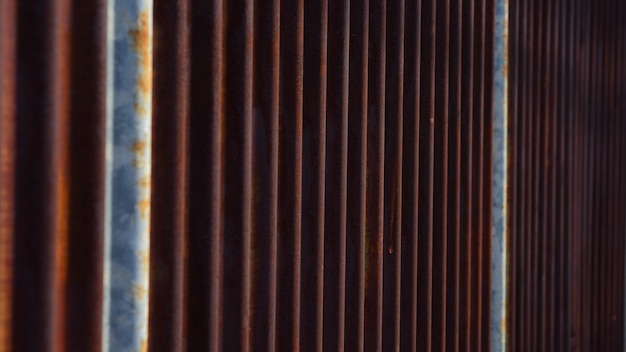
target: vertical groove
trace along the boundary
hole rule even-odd
[[[302,274],[301,286],[300,350],[322,350],[324,310],[328,303],[324,296],[325,262],[338,260],[338,255],[325,250],[327,244],[325,230],[325,171],[334,172],[332,157],[326,158],[327,129],[327,98],[326,89],[327,85],[328,35],[328,1],[305,2],[304,15],[304,37],[303,88],[302,164],[302,252],[301,256]],[[336,266],[329,265],[330,272],[335,273],[340,272]],[[329,243],[339,236],[329,234]],[[328,119],[328,127],[335,121]],[[332,138],[327,143],[333,143]],[[328,111],[328,116],[333,112]]]
[[[101,345],[103,287],[104,235],[105,162],[106,128],[106,108],[107,44],[106,18],[107,10],[106,1],[100,0],[93,2],[74,2],[68,15],[71,19],[71,29],[73,34],[69,44],[70,58],[80,59],[80,64],[72,64],[70,71],[70,87],[62,94],[67,94],[70,101],[68,128],[66,133],[69,163],[68,180],[59,182],[70,189],[67,199],[69,216],[65,213],[61,218],[61,222],[70,222],[66,225],[68,233],[65,263],[67,272],[66,283],[61,280],[61,284],[67,284],[65,302],[67,328],[64,333],[65,348],[72,350],[85,350]]]
[[[404,351],[417,351],[418,301],[418,235],[419,171],[420,83],[421,44],[421,11],[422,1],[408,1],[405,8],[405,33],[403,95],[403,119],[402,172],[402,235],[401,276],[400,349]]]
[[[278,182],[279,186],[278,215],[278,251],[277,344],[278,350],[293,350],[298,348],[300,339],[301,231],[302,195],[303,97],[304,4],[303,0],[285,1],[281,3],[280,50],[280,95],[279,126],[279,169]]]
[[[277,320],[276,316],[277,298],[277,247],[278,231],[277,226],[278,214],[279,112],[280,0],[275,0],[256,4],[254,62],[253,145],[253,172],[256,178],[253,182],[253,208],[251,285],[252,295],[251,310],[252,350],[265,350],[272,351],[276,349],[276,338]],[[217,314],[213,319],[217,322]]]
[[[367,239],[367,206],[368,116],[369,109],[368,96],[369,89],[368,82],[369,18],[369,0],[353,2],[350,7],[349,73],[348,122],[348,158],[347,183],[346,255],[345,350],[363,351],[365,347],[365,308],[366,284],[366,259],[368,254]]]
[[[323,270],[324,280],[324,350],[344,350],[345,343],[347,298],[346,293],[347,238],[348,194],[348,127],[349,89],[350,11],[350,0],[329,3],[329,37],[334,38],[328,44],[327,122],[328,139],[327,144],[326,195],[326,228],[327,240],[325,244],[325,261]]]
[[[401,299],[400,282],[402,249],[401,243],[402,227],[402,211],[403,181],[402,176],[403,164],[402,160],[403,148],[404,52],[404,43],[405,5],[404,1],[387,2],[386,60],[385,115],[385,157],[384,190],[385,196],[383,254],[383,291],[383,350],[400,351],[400,319]]]
[[[436,350],[446,350],[446,320],[447,298],[446,286],[447,278],[447,232],[448,191],[447,187],[448,167],[448,131],[449,123],[448,110],[449,82],[450,0],[436,0],[436,22],[434,107],[432,143],[433,147],[433,176],[432,193],[433,211],[432,215],[433,247],[432,297],[433,301],[432,336],[432,348]]]
[[[484,31],[485,23],[485,0],[479,0],[474,3],[475,9],[474,35],[475,39],[474,63],[473,116],[472,132],[473,136],[472,153],[472,192],[473,196],[472,203],[473,208],[472,217],[471,240],[473,265],[472,286],[472,328],[470,336],[472,350],[481,350],[482,306],[482,263],[483,259],[481,242],[483,231],[482,217],[483,211],[483,182],[484,160],[483,160],[485,112],[483,102],[485,82],[484,72],[484,63],[485,55],[484,51],[485,39]]]
[[[187,59],[189,51],[189,28],[187,27],[189,6],[186,1],[175,3],[165,1],[155,3],[154,8],[154,79],[153,128],[152,135],[154,157],[152,161],[151,238],[150,254],[149,349],[166,351],[185,349],[185,263],[187,243],[187,226],[186,222],[187,204],[187,188],[186,181],[187,173],[188,86],[190,74],[189,63]]]
[[[461,185],[460,203],[461,207],[460,231],[461,235],[460,247],[461,255],[461,276],[463,280],[460,291],[465,293],[461,306],[460,323],[460,347],[466,351],[471,351],[470,339],[472,335],[472,316],[473,312],[472,301],[473,286],[472,281],[474,267],[471,241],[473,209],[472,202],[473,189],[472,176],[472,134],[474,117],[473,112],[474,68],[474,12],[474,1],[463,1],[463,11],[462,30],[464,37],[462,47],[461,68],[462,72],[461,103]]]
[[[433,246],[433,162],[434,156],[433,139],[435,114],[435,86],[436,2],[436,1],[423,1],[421,11],[421,26],[420,94],[419,137],[419,168],[418,177],[419,181],[418,192],[419,203],[418,222],[418,311],[417,336],[418,350],[430,350],[435,342],[433,342],[433,316],[438,312],[433,312]]]
[[[463,19],[462,14],[463,0],[452,0],[450,4],[449,53],[450,60],[449,71],[449,132],[449,155],[447,184],[448,190],[447,209],[447,244],[448,248],[446,282],[447,301],[445,333],[447,350],[454,351],[459,351],[460,345],[460,304],[463,294],[461,290],[461,250],[460,246],[461,234],[460,220],[461,208],[460,198],[461,190],[461,155],[462,151],[461,140],[461,126],[462,56],[461,58],[463,40],[466,36],[462,32]]]
[[[366,350],[382,350],[383,310],[383,270],[384,200],[385,112],[385,89],[386,9],[386,0],[371,0],[369,12],[368,106],[367,125],[367,164],[368,172],[366,209],[367,215],[365,246],[365,304],[364,330],[368,332],[365,336],[364,346]]]
[[[67,246],[67,224],[64,220],[67,215],[68,181],[67,177],[68,99],[70,72],[67,63],[63,58],[68,56],[68,3],[42,1],[17,8],[17,23],[16,72],[17,76],[16,103],[15,203],[13,268],[29,268],[22,276],[18,273],[13,274],[12,331],[12,347],[17,350],[48,350],[65,347],[62,340],[66,313],[63,305],[66,274],[65,257]],[[46,175],[48,182],[38,182],[39,175]]]

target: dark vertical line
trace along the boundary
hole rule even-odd
[[[625,237],[621,235],[626,231],[626,221],[623,215],[626,210],[626,188],[623,182],[619,182],[618,195],[617,217],[618,221],[617,236],[619,237],[617,255],[619,267],[617,281],[620,283],[618,287],[617,321],[618,321],[616,334],[618,339],[616,349],[624,350],[624,340],[623,333],[625,325],[624,307],[625,293],[624,287],[625,261],[624,257]],[[617,99],[618,104],[616,117],[618,122],[616,131],[621,136],[624,132],[624,100],[625,84],[624,65],[620,64],[624,61],[625,40],[626,38],[620,22],[617,42],[618,54],[618,73],[616,76],[618,80]],[[618,138],[617,145],[619,152],[618,164],[619,176],[622,180],[626,174],[625,165],[624,143]],[[618,2],[619,6],[617,13],[618,18],[623,18],[626,8],[622,2]]]
[[[365,291],[366,287],[365,278],[365,263],[367,252],[366,242],[367,230],[366,223],[367,213],[366,209],[367,193],[367,151],[368,81],[369,19],[369,0],[353,2],[350,7],[349,95],[348,128],[348,160],[346,252],[346,281],[345,350],[363,351],[365,335]]]
[[[597,311],[597,330],[595,334],[599,348],[606,350],[605,332],[606,328],[606,307],[605,303],[606,285],[606,245],[608,234],[606,226],[606,218],[607,210],[606,206],[607,176],[607,121],[609,113],[606,99],[608,94],[606,84],[608,80],[607,73],[607,51],[608,47],[607,38],[609,34],[607,30],[609,20],[607,1],[602,1],[602,6],[600,10],[601,21],[599,31],[598,48],[595,53],[600,54],[597,61],[598,69],[596,76],[597,80],[597,95],[594,103],[596,132],[594,136],[596,147],[596,157],[598,161],[596,180],[594,184],[597,194],[595,208],[596,226],[598,246],[596,257],[597,267],[597,286],[595,286]]]
[[[448,163],[448,127],[449,45],[450,5],[449,0],[437,0],[436,11],[436,30],[437,34],[435,44],[435,89],[434,97],[435,103],[434,109],[432,142],[433,148],[433,181],[432,195],[433,211],[432,215],[433,239],[433,264],[432,281],[433,289],[432,293],[433,307],[432,329],[433,349],[446,351],[446,294],[447,270],[446,266],[447,256],[447,191]]]
[[[463,299],[460,305],[460,323],[459,344],[464,351],[471,351],[470,343],[472,319],[472,286],[473,266],[471,241],[472,221],[472,160],[473,98],[474,34],[473,30],[474,24],[474,1],[464,1],[462,11],[462,27],[463,38],[461,50],[461,131],[461,161],[460,170],[461,176],[460,209],[460,259],[461,265],[460,276],[463,281],[460,285]]]
[[[610,31],[608,47],[609,53],[608,77],[609,123],[607,134],[609,134],[607,142],[609,148],[608,153],[607,169],[609,180],[607,194],[607,230],[609,238],[607,245],[607,295],[606,299],[607,311],[606,315],[607,327],[605,332],[607,344],[607,349],[613,349],[617,348],[618,336],[623,335],[616,330],[617,324],[617,315],[615,309],[617,302],[616,290],[619,285],[624,283],[616,275],[619,265],[619,261],[616,256],[618,241],[618,233],[616,223],[616,213],[615,208],[619,201],[617,197],[619,187],[617,184],[617,143],[616,139],[617,87],[617,68],[616,61],[617,45],[616,41],[618,28],[616,15],[618,11],[618,7],[617,2],[613,2],[608,15],[610,19]]]
[[[554,177],[555,186],[558,187],[556,203],[558,222],[556,230],[558,237],[556,241],[556,250],[559,254],[555,262],[556,288],[553,299],[556,311],[555,323],[555,338],[553,348],[562,349],[567,348],[569,336],[571,329],[568,325],[573,321],[568,317],[572,291],[569,287],[570,280],[567,276],[567,270],[572,267],[568,262],[571,254],[570,247],[573,235],[567,223],[568,219],[567,210],[571,205],[571,195],[568,191],[570,187],[572,176],[569,170],[569,152],[568,141],[571,137],[571,133],[568,127],[570,116],[568,109],[570,103],[568,99],[566,79],[570,74],[569,69],[569,62],[571,58],[567,53],[568,45],[567,19],[571,17],[569,2],[559,0],[557,14],[558,38],[558,54],[556,59],[557,101],[557,146],[558,168]]]
[[[616,153],[616,199],[616,209],[614,210],[615,222],[615,235],[617,239],[616,244],[617,248],[615,254],[617,268],[615,278],[618,284],[616,288],[614,309],[616,314],[615,339],[615,348],[623,349],[623,309],[624,294],[623,290],[624,282],[624,263],[622,249],[624,245],[623,238],[620,234],[625,232],[622,226],[622,220],[623,216],[620,212],[622,201],[621,196],[623,187],[623,183],[618,181],[624,176],[621,169],[622,145],[619,136],[621,129],[622,95],[623,83],[622,79],[623,71],[621,63],[623,59],[622,52],[622,27],[619,21],[620,16],[623,11],[621,2],[617,2],[617,8],[615,14],[616,18],[615,57],[615,64],[616,68],[615,77],[616,81],[615,92],[615,127],[616,139],[615,143]]]
[[[400,288],[401,258],[402,250],[401,246],[403,182],[402,176],[403,168],[402,158],[403,152],[403,103],[404,95],[403,86],[404,72],[404,40],[405,2],[401,0],[387,3],[385,26],[386,26],[386,39],[385,118],[385,156],[384,191],[385,195],[384,210],[383,270],[383,350],[390,351],[400,351],[400,312],[401,306]]]
[[[482,240],[481,244],[482,256],[482,296],[481,310],[482,317],[481,344],[485,350],[491,348],[491,296],[492,286],[491,282],[492,250],[492,220],[493,198],[493,177],[494,173],[493,162],[493,135],[494,105],[493,101],[494,93],[494,57],[495,0],[486,0],[484,32],[485,41],[484,74],[484,85],[483,102],[484,106],[483,145],[482,151],[483,155],[483,165],[482,227]]]
[[[533,232],[532,225],[533,216],[532,212],[533,188],[532,138],[533,134],[533,95],[534,57],[535,53],[534,46],[534,34],[535,24],[533,15],[535,5],[534,1],[527,1],[525,4],[525,31],[525,52],[523,56],[525,59],[524,73],[519,75],[525,78],[524,90],[523,111],[522,118],[524,122],[524,177],[524,202],[523,209],[524,215],[523,222],[524,226],[523,230],[524,242],[524,269],[523,273],[524,289],[524,303],[522,307],[523,316],[522,351],[530,350],[532,345],[531,334],[531,326],[533,314],[532,278],[533,272],[532,267],[533,239]]]
[[[187,299],[186,303],[187,327],[185,339],[187,348],[198,350],[208,349],[217,350],[220,346],[220,282],[222,246],[221,241],[221,163],[221,131],[223,123],[222,90],[222,53],[223,47],[222,34],[222,1],[204,2],[195,0],[192,4],[191,20],[194,25],[191,35],[190,70],[189,151],[189,164],[194,170],[188,174],[189,190],[188,207],[189,217],[188,240],[190,244],[187,248]],[[212,38],[211,45],[205,46],[206,37]],[[211,136],[211,143],[206,142],[207,136]],[[210,216],[206,216],[207,208],[210,212]],[[206,96],[207,92],[211,92],[210,98]]]
[[[157,1],[154,6],[154,50],[153,137],[152,181],[150,268],[149,348],[156,350],[180,350],[184,348],[184,303],[185,255],[187,235],[185,219],[187,195],[185,181],[187,173],[187,131],[188,115],[187,106],[189,71],[188,52],[189,48],[188,9],[188,3],[184,1],[177,3]]]
[[[367,165],[368,169],[367,194],[367,213],[365,281],[365,325],[364,330],[368,332],[365,336],[364,346],[366,350],[381,350],[382,346],[383,283],[383,252],[384,180],[385,114],[385,60],[386,42],[385,25],[386,0],[374,0],[370,2],[369,23],[369,57],[368,64],[369,68],[368,101],[368,156]]]
[[[566,140],[568,136],[568,132],[566,117],[567,98],[565,93],[566,89],[565,80],[568,65],[566,53],[566,44],[565,19],[568,18],[567,3],[559,0],[556,4],[556,25],[558,45],[554,45],[556,49],[554,80],[556,85],[555,92],[555,115],[554,132],[556,136],[556,148],[555,152],[557,157],[556,167],[553,182],[554,187],[556,188],[553,202],[556,219],[555,230],[555,247],[556,255],[553,262],[555,283],[551,305],[554,306],[555,316],[553,322],[554,339],[552,349],[566,349],[565,332],[570,331],[569,322],[565,317],[567,313],[567,304],[571,293],[567,290],[568,284],[565,274],[566,262],[569,252],[567,243],[569,234],[567,229],[565,212],[568,204],[564,201],[567,197],[566,190],[570,181],[570,174],[567,170],[568,166]]]
[[[221,291],[222,221],[221,193],[222,185],[222,149],[223,104],[222,100],[223,78],[223,40],[222,5],[221,1],[205,2],[196,0],[192,3],[191,20],[194,28],[191,33],[190,54],[189,160],[188,165],[194,169],[188,173],[188,188],[193,191],[188,193],[188,240],[191,245],[187,246],[187,271],[186,332],[185,339],[187,348],[195,350],[216,350],[220,348],[221,329],[220,324]],[[206,45],[206,37],[212,38],[211,45]],[[208,209],[211,216],[205,216]],[[207,143],[208,135],[211,142]]]
[[[474,3],[476,11],[476,16],[473,29],[475,38],[474,65],[473,69],[475,77],[474,81],[473,100],[474,98],[473,111],[474,119],[472,129],[473,138],[472,165],[472,179],[473,195],[472,202],[473,206],[471,238],[473,264],[472,287],[472,329],[470,335],[470,343],[472,350],[481,350],[482,306],[482,253],[481,242],[483,230],[482,226],[483,202],[483,180],[484,162],[483,158],[484,138],[483,130],[485,121],[484,114],[484,88],[485,84],[484,77],[485,41],[484,31],[485,27],[485,0],[478,0]]]
[[[460,320],[461,280],[460,223],[461,206],[460,201],[461,176],[460,172],[461,164],[461,105],[462,75],[462,40],[464,36],[462,32],[463,19],[462,14],[463,0],[452,0],[450,6],[450,47],[449,55],[450,59],[449,84],[449,151],[448,176],[447,181],[448,185],[447,238],[448,253],[447,262],[447,280],[446,285],[447,297],[446,322],[446,345],[448,350],[458,351],[460,347],[459,339],[460,329]]]
[[[69,189],[67,147],[70,79],[68,29],[69,2],[36,1],[17,8],[16,28],[17,32],[16,58],[15,125],[15,202],[13,267],[16,271],[12,279],[12,348],[18,350],[38,350],[43,351],[64,348],[65,306],[64,285],[66,281],[67,227]]]
[[[303,95],[302,162],[302,246],[301,263],[302,269],[301,294],[300,335],[299,346],[301,350],[319,351],[322,347],[324,309],[326,303],[323,290],[328,289],[324,284],[324,261],[331,263],[334,257],[333,252],[325,250],[325,177],[327,169],[332,174],[334,161],[330,156],[326,161],[326,117],[327,113],[326,106],[328,22],[328,1],[315,1],[304,3],[304,32]],[[334,151],[331,135],[329,150]],[[339,236],[331,236],[327,237],[331,241]],[[333,201],[329,199],[329,208]],[[328,216],[329,222],[334,217]]]
[[[517,131],[516,138],[517,149],[513,161],[517,167],[515,174],[516,180],[516,191],[512,196],[516,196],[515,225],[516,230],[515,237],[515,254],[516,260],[515,271],[515,290],[510,302],[515,302],[515,324],[512,328],[515,333],[512,337],[512,347],[514,351],[524,351],[526,314],[524,308],[526,304],[525,286],[526,272],[526,250],[527,246],[526,225],[526,208],[527,190],[526,186],[527,158],[526,138],[527,134],[527,120],[526,116],[527,102],[526,88],[528,80],[526,76],[528,61],[526,57],[527,50],[523,43],[527,40],[527,15],[528,1],[515,0],[516,6],[516,34],[511,43],[516,52],[515,59],[517,64],[513,67],[515,74],[514,82],[516,90],[512,102],[515,106],[515,118]]]
[[[326,239],[324,273],[324,349],[343,351],[345,343],[346,299],[354,299],[346,294],[346,255],[348,155],[349,60],[350,38],[350,1],[345,0],[340,2],[331,2],[329,10],[329,23],[328,62],[328,85],[327,138],[326,201]]]
[[[531,297],[529,330],[530,346],[531,350],[539,350],[541,345],[541,327],[539,301],[542,281],[540,280],[541,274],[539,266],[539,259],[543,256],[539,245],[540,239],[540,216],[539,212],[540,200],[540,173],[541,161],[540,157],[542,153],[539,147],[541,119],[539,115],[541,107],[540,99],[541,79],[541,72],[542,26],[541,8],[542,2],[538,0],[529,15],[533,17],[533,25],[535,30],[533,31],[532,82],[530,88],[531,102],[530,146],[531,184],[530,191],[529,212],[531,216],[531,226],[530,230],[531,248],[529,252],[530,264],[529,284]]]
[[[228,147],[224,155],[224,220],[223,265],[223,303],[225,310],[221,318],[223,326],[222,337],[223,348],[228,351],[235,350],[247,351],[250,347],[250,260],[252,185],[252,122],[253,50],[253,21],[254,7],[251,0],[229,1],[226,7],[226,13],[225,112],[228,119],[224,119],[224,145]]]
[[[289,350],[298,349],[300,337],[301,231],[302,197],[302,167],[303,87],[304,0],[281,2],[280,49],[280,77],[279,168],[278,183],[279,187],[278,214],[278,256],[277,339],[276,343],[279,350]]]
[[[598,254],[599,236],[602,236],[596,232],[599,228],[597,218],[598,197],[599,195],[597,184],[599,178],[597,169],[600,167],[597,144],[599,140],[595,138],[598,131],[597,116],[596,118],[599,84],[599,68],[600,56],[598,48],[601,39],[599,31],[600,24],[598,21],[600,15],[598,3],[591,3],[590,22],[591,38],[589,47],[590,65],[589,82],[587,127],[589,155],[589,162],[586,166],[589,170],[588,185],[590,192],[588,203],[587,215],[589,219],[588,228],[588,234],[591,243],[589,247],[590,249],[589,280],[585,283],[589,285],[589,315],[590,319],[589,334],[589,348],[599,347],[598,334],[598,323],[599,319],[597,289],[598,291],[598,276],[599,272],[598,263]]]
[[[406,5],[405,34],[404,72],[405,76],[404,81],[403,122],[403,137],[402,200],[402,232],[401,304],[400,349],[404,351],[417,351],[418,305],[418,219],[419,151],[420,88],[421,36],[421,1],[407,1]]]
[[[535,151],[534,155],[536,168],[535,169],[536,184],[535,193],[535,204],[536,220],[535,224],[536,252],[536,276],[534,277],[536,301],[535,310],[535,321],[533,325],[535,329],[535,341],[538,350],[542,350],[546,347],[545,343],[548,318],[546,314],[548,310],[546,303],[546,293],[547,279],[545,275],[547,256],[547,237],[551,234],[547,233],[547,218],[544,214],[548,211],[546,201],[547,187],[546,183],[547,169],[546,145],[547,141],[548,101],[546,95],[549,82],[547,78],[547,51],[549,47],[548,19],[549,15],[549,3],[541,0],[537,10],[538,25],[537,38],[538,51],[537,60],[537,69],[535,93],[537,94],[536,104],[535,141]]]
[[[253,122],[253,209],[252,241],[251,298],[251,330],[252,350],[265,350],[272,351],[276,349],[277,270],[277,244],[278,234],[277,230],[278,204],[278,169],[279,137],[278,133],[279,115],[279,80],[280,30],[280,0],[255,3],[254,70],[253,85],[254,89]],[[216,351],[219,347],[214,344],[211,349]]]
[[[578,171],[580,142],[578,129],[576,128],[580,111],[579,104],[580,99],[577,99],[578,67],[577,63],[578,47],[576,40],[578,36],[576,31],[578,27],[578,1],[564,1],[570,5],[566,14],[567,22],[566,38],[567,44],[566,57],[568,57],[565,74],[565,85],[567,92],[566,104],[567,122],[567,152],[568,172],[570,176],[570,180],[566,190],[567,195],[564,201],[567,207],[566,215],[567,219],[566,223],[567,229],[565,235],[568,236],[569,246],[568,258],[565,262],[565,275],[568,281],[566,288],[570,292],[571,298],[566,305],[568,325],[564,335],[564,348],[569,348],[575,350],[579,348],[580,324],[580,303],[579,274],[581,270],[580,263],[580,228],[577,224],[580,194],[577,190],[580,175]]]
[[[69,117],[69,156],[70,160],[69,179],[71,190],[69,198],[69,222],[67,270],[67,293],[65,305],[67,312],[67,326],[65,333],[66,348],[73,350],[87,350],[101,346],[103,288],[105,179],[105,157],[106,131],[107,33],[107,5],[105,0],[99,0],[92,2],[74,2],[70,13],[72,36],[69,57],[80,59],[80,64],[71,65],[71,77]]]
[[[584,14],[588,12],[583,7],[582,1],[577,1],[575,21],[573,26],[576,30],[573,38],[576,56],[580,64],[576,66],[576,83],[573,95],[576,102],[576,118],[574,128],[576,132],[576,165],[575,172],[577,176],[576,189],[583,189],[584,184],[586,156],[586,141],[583,128],[586,109],[584,95],[584,83],[586,82],[587,60],[585,49],[585,42],[587,38],[587,28],[584,24]],[[574,331],[574,347],[582,350],[585,346],[586,336],[583,330],[583,320],[586,307],[586,287],[583,283],[586,276],[586,256],[584,252],[586,248],[586,235],[584,225],[583,211],[585,206],[586,192],[576,192],[577,197],[574,226],[577,234],[577,246],[576,257],[577,271],[573,276],[576,280],[575,288],[579,295],[576,306],[574,308],[577,315],[577,325]]]
[[[433,227],[433,178],[434,148],[433,144],[434,126],[435,75],[436,15],[436,0],[422,2],[421,33],[420,99],[419,138],[419,186],[418,195],[419,199],[418,228],[418,321],[417,331],[418,350],[431,350],[434,329],[433,324]]]
[[[581,261],[581,230],[579,211],[581,207],[581,193],[579,189],[581,177],[580,171],[582,142],[580,135],[581,100],[579,96],[580,77],[582,73],[579,69],[583,63],[580,56],[579,35],[582,31],[579,24],[580,2],[577,0],[571,3],[568,19],[568,48],[567,55],[569,59],[566,84],[568,88],[568,106],[572,109],[568,122],[569,137],[568,142],[569,155],[568,160],[570,164],[569,169],[572,179],[567,191],[570,196],[571,202],[566,203],[569,205],[567,216],[569,216],[568,226],[571,236],[570,256],[566,264],[568,268],[566,274],[569,281],[568,287],[572,297],[567,307],[571,321],[570,329],[566,331],[566,347],[575,350],[580,349],[581,325],[581,305],[580,274],[582,270]]]
[[[612,67],[613,49],[614,45],[613,38],[615,31],[613,25],[613,17],[615,10],[613,1],[609,1],[605,13],[606,19],[603,48],[605,53],[603,78],[605,90],[603,97],[603,104],[605,107],[605,125],[603,131],[605,135],[604,142],[604,181],[603,202],[602,206],[603,224],[605,235],[603,243],[603,263],[604,267],[603,274],[603,292],[601,298],[603,313],[603,323],[602,338],[605,349],[609,350],[611,347],[611,337],[613,324],[612,317],[612,312],[613,272],[612,253],[614,246],[613,240],[612,211],[614,190],[613,177],[613,141],[612,137],[614,112],[612,95],[615,91],[612,85],[614,72]]]
[[[542,146],[543,161],[541,178],[543,183],[542,201],[543,217],[542,226],[543,230],[542,277],[544,284],[542,288],[542,332],[544,336],[542,343],[543,350],[548,350],[552,348],[553,334],[552,328],[555,312],[551,296],[554,289],[553,265],[555,256],[554,239],[556,235],[554,226],[556,222],[553,203],[555,187],[552,177],[553,170],[557,167],[555,157],[555,135],[556,127],[554,123],[555,99],[553,92],[555,80],[553,76],[555,58],[556,54],[555,47],[555,38],[554,1],[546,3],[547,8],[544,17],[545,29],[545,47],[542,60],[545,66],[543,78],[544,99],[542,105],[544,115],[542,123],[544,127],[542,139],[543,147]]]
[[[591,291],[590,259],[591,241],[589,228],[590,216],[590,186],[589,182],[592,168],[594,165],[591,163],[589,134],[589,88],[591,80],[591,68],[592,64],[591,55],[591,16],[586,14],[593,14],[591,3],[587,2],[583,14],[581,14],[583,22],[583,28],[585,29],[583,47],[584,58],[583,65],[584,75],[581,87],[583,87],[581,94],[583,101],[583,113],[581,117],[581,125],[583,138],[584,160],[582,167],[583,171],[582,181],[583,197],[581,201],[583,207],[581,211],[582,226],[584,239],[583,248],[584,271],[581,285],[583,290],[582,309],[583,324],[582,333],[582,350],[590,350],[592,345],[591,340],[591,301],[590,297]]]
[[[531,255],[533,247],[532,224],[533,217],[531,212],[532,206],[533,192],[532,173],[533,167],[532,160],[532,119],[533,95],[532,95],[534,68],[534,57],[535,51],[533,50],[534,36],[534,23],[532,14],[534,13],[534,1],[527,1],[525,8],[525,56],[524,54],[525,62],[524,74],[520,77],[526,77],[524,87],[523,113],[522,118],[524,122],[524,163],[525,167],[524,174],[524,222],[524,273],[523,277],[524,285],[524,303],[522,306],[523,317],[524,325],[523,323],[522,351],[529,350],[532,344],[531,337],[532,301],[532,266]]]

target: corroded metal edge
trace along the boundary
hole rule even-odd
[[[508,35],[509,11],[509,0],[496,0],[494,64],[494,103],[493,163],[494,167],[493,186],[492,251],[492,266],[491,351],[505,351],[507,335],[507,304],[506,300],[507,294],[507,233],[508,183],[507,177],[508,151]]]
[[[111,157],[109,161],[109,189],[110,201],[107,206],[109,219],[109,238],[106,288],[109,301],[105,319],[106,325],[105,350],[120,352],[147,350],[148,287],[149,271],[149,238],[151,159],[152,50],[152,0],[118,0],[111,2],[112,11],[110,23],[110,53],[113,57],[111,70],[112,104],[109,116],[111,136],[108,145]]]

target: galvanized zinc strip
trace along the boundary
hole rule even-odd
[[[152,103],[152,1],[144,0],[114,1],[114,16],[111,42],[113,74],[112,82],[113,86],[110,139],[112,152],[109,190],[111,197],[108,210],[110,218],[107,233],[109,244],[106,270],[110,281],[105,289],[110,299],[108,310],[104,312],[108,333],[108,351],[141,351],[147,347],[147,334],[149,271],[151,163]]]
[[[492,270],[491,307],[491,351],[507,351],[507,324],[508,320],[507,307],[507,286],[509,282],[507,265],[508,261],[509,238],[508,215],[510,186],[508,181],[509,113],[509,69],[508,65],[509,55],[509,0],[496,0],[494,33],[495,39],[494,58],[493,137],[493,187],[492,210],[492,243],[491,266]]]

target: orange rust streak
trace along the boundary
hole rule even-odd
[[[0,268],[0,352],[9,352],[11,344],[11,313],[12,287],[13,235],[13,218],[14,214],[13,201],[14,177],[13,178],[15,141],[14,133],[15,129],[15,42],[16,35],[15,30],[16,5],[14,1],[8,0],[0,3],[2,16],[0,22],[0,45],[3,55],[0,59],[0,105],[1,109],[0,128],[1,133],[0,138]]]
[[[134,142],[132,148],[133,152],[137,154],[143,154],[145,153],[147,149],[147,145],[146,141],[140,140],[138,140]]]
[[[133,48],[137,53],[139,58],[138,63],[139,65],[137,83],[137,91],[138,95],[144,98],[150,95],[152,91],[152,32],[150,24],[150,13],[147,9],[140,13],[138,27],[130,30],[129,33],[133,43]],[[134,105],[141,115],[146,115],[141,103]]]
[[[142,199],[141,201],[140,199],[138,206],[140,213],[141,218],[144,219],[148,219],[150,211],[150,200],[148,199]]]
[[[50,276],[53,280],[52,285],[54,289],[50,320],[52,328],[52,343],[57,351],[66,350],[66,323],[68,263],[69,211],[70,188],[69,175],[70,160],[69,153],[70,97],[71,61],[70,44],[71,40],[70,15],[70,1],[63,0],[55,3],[55,15],[57,25],[53,34],[53,40],[55,44],[53,77],[52,81],[55,86],[51,98],[51,104],[54,108],[51,127],[54,132],[52,175],[56,176],[53,210],[56,222],[53,234],[54,245],[55,249],[53,271]]]

